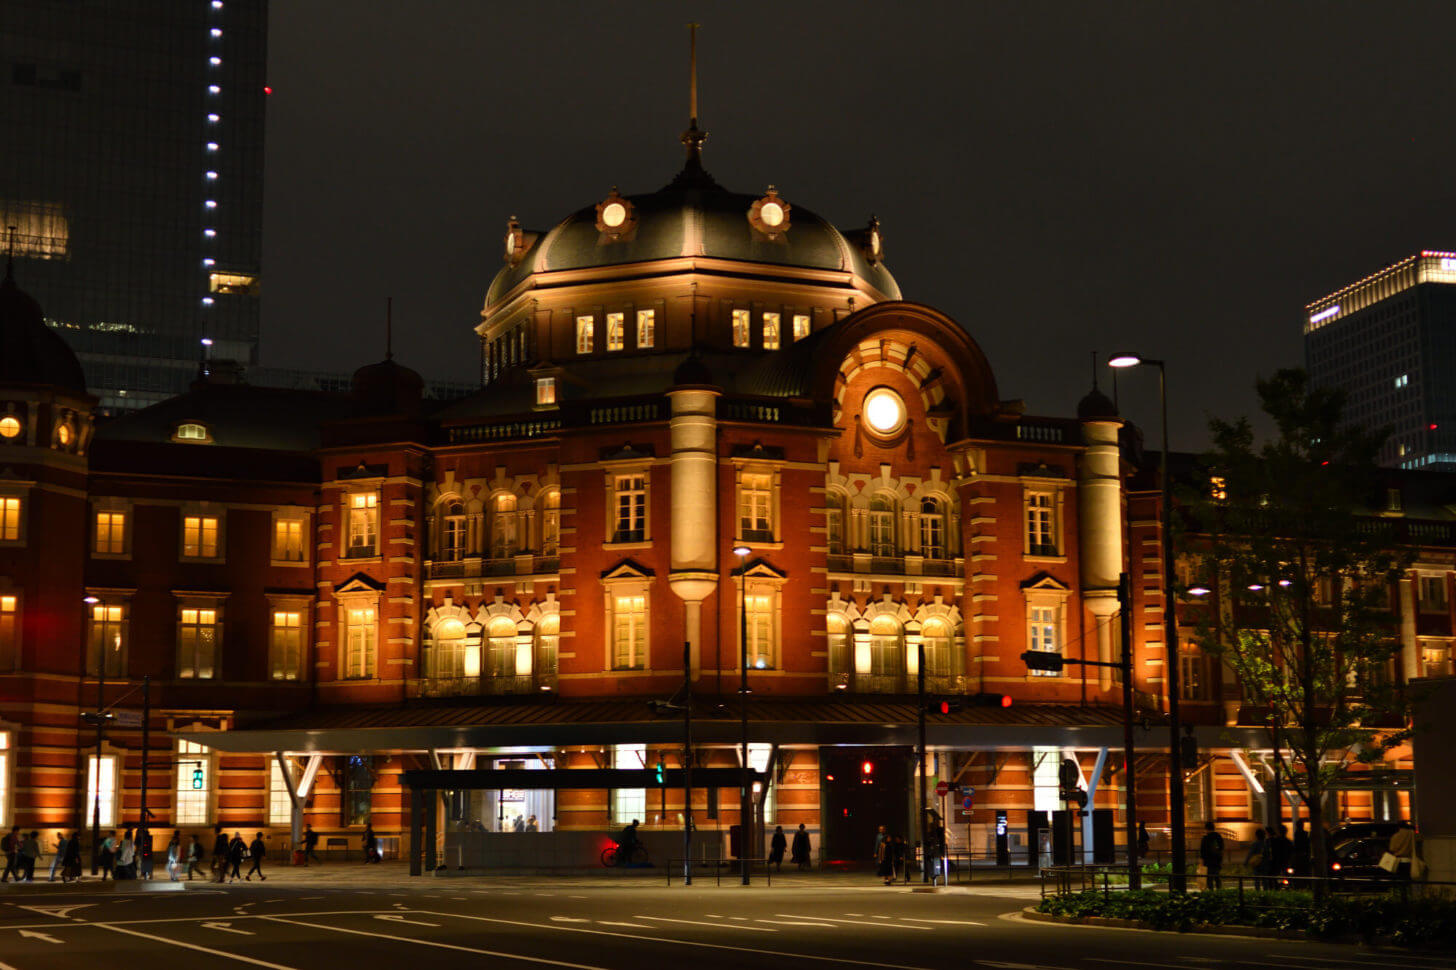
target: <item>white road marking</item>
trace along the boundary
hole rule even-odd
[[[860,920],[839,919],[830,917],[821,917],[816,915],[808,916],[803,916],[796,914],[774,914],[781,917],[796,919],[827,920],[831,923],[845,923],[860,926],[868,925],[872,926],[919,931],[932,931],[932,927],[908,926],[891,923],[871,923],[867,924]]]
[[[27,905],[11,903],[19,908],[35,912],[44,915],[54,916],[63,919],[80,919],[68,916],[71,911],[96,905],[92,903],[54,905]]]
[[[950,925],[983,926],[989,925],[983,922],[956,920],[913,918],[911,917],[904,917],[905,920],[911,922],[922,922],[936,924]]]
[[[633,918],[713,927],[758,932],[778,932],[774,929],[762,927],[752,927],[727,923],[700,921],[654,916],[638,915]]]
[[[267,968],[271,970],[297,970],[295,968],[235,953],[199,945],[109,924],[98,923],[93,925],[111,931],[167,944]]]
[[[234,928],[227,922],[204,922],[199,925],[205,928],[242,935],[257,935],[252,931],[243,930]]]
[[[838,928],[832,923],[814,922],[795,920],[780,920],[758,919],[755,922],[772,924],[780,926]]]
[[[439,927],[440,924],[408,919],[402,915],[390,913],[391,914],[377,914],[373,917],[377,920],[430,927]]]
[[[567,968],[574,970],[607,970],[607,968],[525,955],[476,948],[413,937],[406,937],[305,922],[298,920],[274,916],[261,916],[265,920],[303,926],[354,935],[373,937],[411,944],[429,946],[461,952],[473,953],[507,959]]]
[[[645,929],[654,928],[649,925],[615,921],[605,921],[597,920],[598,925],[622,927],[630,928]]]
[[[1074,968],[1063,967],[1051,965],[1035,964],[981,960],[974,960],[977,965],[994,968],[998,970],[1074,970]]]
[[[37,939],[52,944],[60,944],[62,941],[53,937],[46,933],[28,930],[20,930],[19,935],[23,938]]]
[[[609,936],[639,942],[659,942],[668,944],[754,954],[769,956],[780,962],[793,959],[884,968],[888,970],[931,970],[917,965],[896,964],[797,952],[770,950],[691,940],[651,937],[634,934],[626,934],[580,927],[543,924],[489,917],[421,911],[417,911],[422,915],[449,916],[476,921],[533,928],[551,928],[559,931]],[[279,919],[265,916],[262,919]]]
[[[562,916],[551,916],[550,919],[557,922],[576,923],[590,923],[590,919]]]
[[[1342,963],[1363,966],[1386,966],[1386,962],[1375,962],[1371,960],[1358,960],[1340,959],[1329,957],[1306,957],[1302,956],[1270,953],[1264,955],[1274,960],[1329,963]],[[1448,967],[1454,965],[1450,959],[1422,957],[1401,953],[1398,958],[1402,964],[1414,960],[1421,960],[1434,961],[1437,967]],[[1272,966],[1279,964],[1268,964]]]

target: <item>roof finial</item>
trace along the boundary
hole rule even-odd
[[[690,32],[690,81],[689,90],[690,110],[689,127],[681,134],[681,140],[686,149],[686,158],[683,170],[673,181],[672,186],[678,188],[717,188],[716,183],[703,168],[701,160],[702,148],[708,133],[698,127],[696,32],[700,25],[694,22],[688,24]]]
[[[392,297],[386,297],[386,360],[392,360]]]
[[[696,31],[700,25],[695,22],[688,24],[690,32],[690,129],[696,129],[698,117],[697,84],[696,39]]]

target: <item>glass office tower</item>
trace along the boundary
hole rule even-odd
[[[0,229],[14,257],[17,282],[40,301],[48,320],[79,354],[90,388],[108,410],[134,409],[184,391],[197,374],[202,338],[212,339],[211,356],[255,364],[258,353],[267,12],[267,0],[5,0],[0,5]]]

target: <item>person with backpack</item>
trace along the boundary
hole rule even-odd
[[[17,864],[23,874],[24,881],[29,882],[33,881],[36,862],[41,852],[38,831],[33,831],[21,841]]]
[[[1199,851],[1200,859],[1206,870],[1206,889],[1212,890],[1221,889],[1221,871],[1224,849],[1224,841],[1211,820],[1205,823],[1205,833],[1200,843]]]
[[[308,867],[310,858],[321,864],[322,860],[317,853],[317,846],[319,839],[318,833],[314,831],[311,825],[308,825],[304,835],[304,866]]]
[[[266,846],[264,842],[262,832],[257,832],[254,839],[249,847],[249,856],[253,862],[245,877],[245,881],[251,881],[251,875],[257,873],[262,881],[266,881],[266,877],[261,870],[261,864],[266,854]]]
[[[227,846],[227,878],[229,883],[242,876],[240,869],[241,864],[247,857],[248,852],[247,845],[242,839],[240,832],[236,832]]]
[[[0,882],[8,882],[13,874],[18,882],[21,878],[17,865],[20,842],[19,826],[15,825],[0,841],[0,851],[4,852],[6,863],[3,873],[0,877]]]
[[[73,880],[79,881],[81,877],[81,847],[80,834],[77,830],[66,843],[62,865],[62,882],[69,882]]]

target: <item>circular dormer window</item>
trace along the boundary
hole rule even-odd
[[[782,225],[785,215],[783,207],[778,201],[767,201],[761,206],[759,215],[764,224],[772,228],[776,228]]]
[[[7,415],[0,419],[0,438],[12,439],[20,435],[22,428],[21,422],[13,415]]]
[[[621,227],[626,221],[627,214],[625,206],[620,202],[613,201],[604,206],[602,210],[602,221],[605,226],[613,229]]]
[[[907,420],[907,409],[902,397],[889,387],[876,387],[865,396],[862,411],[865,423],[871,432],[882,437],[892,436],[904,428]]]
[[[622,197],[614,187],[607,197],[596,205],[596,228],[610,243],[629,237],[636,224],[635,209],[630,200]]]
[[[774,187],[770,186],[764,196],[756,200],[749,209],[748,218],[752,228],[772,241],[779,241],[790,228],[790,213],[792,206],[781,198]]]

